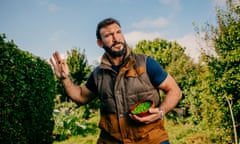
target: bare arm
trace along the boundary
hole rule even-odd
[[[50,60],[51,63],[54,69],[54,71],[56,75],[59,79],[62,79],[63,87],[64,85],[65,90],[70,98],[76,102],[81,104],[85,104],[92,100],[94,97],[94,93],[92,92],[85,86],[79,87],[81,86],[76,85],[70,80],[69,75],[69,69],[67,65],[66,60],[62,59],[59,54],[58,52],[55,52]]]
[[[164,113],[168,113],[170,111],[177,105],[180,100],[182,96],[181,90],[180,89],[175,81],[169,73],[166,79],[162,84],[157,87],[161,89],[166,93],[166,95],[164,101],[161,103],[160,108],[160,109],[164,111]]]
[[[63,85],[65,89],[65,90],[70,98],[76,102],[81,104],[85,104],[92,100],[94,97],[94,93],[89,90],[86,86],[81,86],[81,87],[77,85],[75,85],[69,78],[65,78],[67,79],[62,80]]]

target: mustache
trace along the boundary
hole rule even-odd
[[[111,48],[118,44],[120,44],[124,45],[124,42],[114,42],[111,46]]]

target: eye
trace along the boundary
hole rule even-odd
[[[103,36],[106,38],[112,35],[111,33],[107,33]]]
[[[120,34],[123,32],[120,30],[118,30],[117,33]]]

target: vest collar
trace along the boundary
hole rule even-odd
[[[110,55],[109,57],[108,53],[105,52],[102,57],[101,60],[101,65],[106,65],[111,67],[112,65],[110,58]],[[123,63],[126,63],[126,60],[127,62],[131,54],[131,51],[129,47],[127,47],[127,51],[123,59]]]

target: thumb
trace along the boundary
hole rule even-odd
[[[157,108],[150,108],[149,111],[149,113],[158,113],[159,111],[159,109]]]

